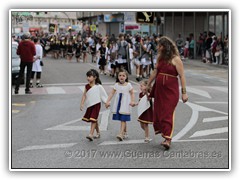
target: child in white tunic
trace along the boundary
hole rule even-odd
[[[39,40],[38,38],[34,38],[34,40],[36,51],[36,55],[34,57],[34,61],[32,66],[32,70],[30,83],[30,87],[33,88],[33,82],[35,74],[36,72],[36,87],[39,88],[43,87],[41,83],[40,85],[40,83],[42,68],[41,64],[43,53],[43,49],[41,45],[39,44]]]
[[[107,109],[110,105],[110,102],[115,93],[116,93],[115,99],[114,102],[112,109],[113,115],[113,120],[117,120],[121,121],[121,126],[119,135],[117,135],[117,137],[121,142],[126,134],[126,130],[127,126],[126,127],[126,122],[131,120],[130,117],[131,111],[131,107],[135,106],[134,99],[134,94],[132,85],[128,81],[128,74],[126,70],[122,69],[121,68],[118,74],[117,81],[117,82],[114,86],[114,87],[111,93],[108,98],[107,102],[106,103],[106,107]]]

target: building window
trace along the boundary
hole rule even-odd
[[[223,22],[222,15],[216,15],[216,23],[215,32],[217,36],[220,36],[223,30],[222,28],[223,26]]]
[[[227,35],[228,35],[228,14],[225,14],[224,17],[224,34],[225,32],[224,37]]]
[[[214,15],[210,15],[209,18],[209,31],[214,32]]]

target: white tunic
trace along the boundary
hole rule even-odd
[[[121,83],[116,83],[114,86],[114,90],[116,90],[116,94],[113,106],[112,107],[112,112],[115,113],[117,112],[117,108],[119,100],[120,94],[121,92],[122,94],[121,105],[119,111],[120,114],[124,114],[129,115],[131,114],[131,105],[130,107],[131,97],[130,92],[133,88],[131,84],[132,83],[126,83],[123,85],[119,84]]]
[[[32,69],[32,71],[37,72],[42,72],[42,66],[40,64],[41,59],[42,61],[43,50],[41,45],[37,44],[35,45],[36,49],[36,56],[35,57],[39,56],[40,58],[36,60],[33,64]]]
[[[95,85],[89,89],[86,94],[86,106],[87,108],[99,103],[100,103],[102,100],[105,104],[107,100],[107,96],[108,97],[106,92],[102,86],[103,85]]]
[[[138,117],[140,117],[142,113],[146,111],[150,106],[150,103],[148,99],[147,95],[144,95],[141,99],[138,104]]]

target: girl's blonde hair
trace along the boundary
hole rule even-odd
[[[148,82],[148,80],[144,80],[139,83],[146,85],[144,86],[147,86]],[[151,88],[149,88],[148,91],[149,94],[151,92]]]

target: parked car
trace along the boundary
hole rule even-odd
[[[18,76],[20,69],[20,58],[17,54],[18,43],[16,42],[12,42],[12,49],[11,53],[12,65],[12,83],[15,84],[15,82]]]
[[[17,54],[18,42],[13,41],[12,44],[11,56],[12,62],[12,84],[16,84],[15,83],[18,77],[20,70],[20,58]],[[24,84],[24,77],[23,80],[22,79],[21,84]],[[25,72],[26,74],[26,71]]]

